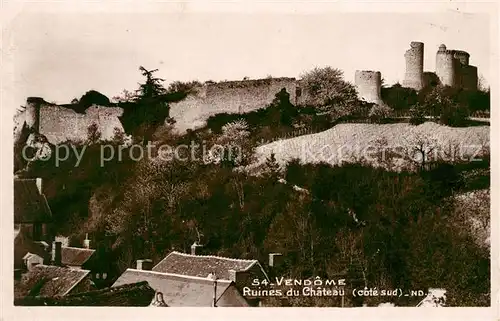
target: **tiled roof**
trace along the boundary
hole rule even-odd
[[[260,263],[256,260],[235,259],[216,256],[193,255],[174,251],[169,254],[152,269],[153,271],[167,273],[171,273],[192,276],[202,277],[206,278],[211,273],[215,272],[217,278],[229,280],[230,278],[228,270],[245,271],[249,269],[254,265]]]
[[[22,223],[45,222],[50,221],[52,215],[47,201],[44,195],[41,194],[36,184],[36,179],[14,179],[14,223]]]
[[[139,283],[128,284],[116,287],[64,296],[50,297],[29,297],[15,300],[14,304],[22,306],[40,306],[44,305],[49,306],[149,306],[156,292],[151,288],[147,282],[137,282]]]
[[[213,301],[214,281],[206,278],[193,277],[143,270],[127,269],[117,280],[112,287],[143,281],[147,281],[150,286],[157,291],[163,293],[163,297],[166,304],[171,307],[189,306],[192,307],[211,307]],[[219,300],[225,291],[231,286],[232,282],[225,280],[217,280],[217,285],[216,300]]]
[[[67,294],[91,272],[87,270],[66,268],[62,267],[42,265],[37,265],[30,271],[23,275],[21,281],[15,289],[15,297],[36,296],[45,296],[49,297],[56,296],[62,296]]]
[[[91,256],[95,253],[94,249],[79,248],[71,247],[61,247],[61,262],[63,265],[74,266],[81,266],[89,260]]]

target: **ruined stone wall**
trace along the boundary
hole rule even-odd
[[[295,78],[268,78],[254,80],[230,81],[211,84],[206,84],[202,87],[198,89],[196,94],[188,96],[182,101],[171,104],[170,114],[176,121],[176,128],[182,131],[189,128],[193,128],[202,125],[203,121],[212,116],[221,113],[247,113],[258,109],[267,107],[274,99],[276,94],[284,87],[290,95],[290,102],[296,103],[297,82]]]
[[[55,106],[42,106],[40,109],[40,134],[45,135],[51,144],[56,144],[68,141],[84,141],[87,139],[89,126],[95,123],[101,135],[101,139],[105,140],[113,138],[115,128],[123,132],[124,130],[122,125],[118,118],[123,112],[122,108],[110,107],[92,106],[87,109],[84,114],[80,114],[70,109],[53,105]]]
[[[265,79],[239,81],[233,81],[210,84],[206,86],[205,101],[208,109],[205,112],[212,114],[223,112],[232,113],[245,113],[266,107],[272,102],[278,92],[284,87],[290,95],[291,102],[295,103],[296,81],[294,78],[271,78]]]
[[[469,66],[462,66],[461,71],[461,86],[465,89],[476,90],[478,87],[478,74],[477,67],[468,65]]]
[[[424,51],[424,43],[420,42],[410,42],[410,49],[405,52],[406,67],[405,78],[403,82],[403,86],[411,88],[418,90],[422,89],[424,85],[423,71]]]
[[[59,144],[66,141],[79,142],[87,140],[89,126],[95,123],[98,129],[101,133],[101,139],[107,140],[114,138],[115,128],[123,132],[125,131],[119,119],[123,112],[122,108],[113,107],[92,106],[86,109],[84,114],[78,113],[72,109],[57,105],[47,103],[42,98],[29,98],[26,110],[21,117],[28,126],[46,137],[51,144]]]
[[[382,103],[381,94],[381,73],[378,71],[363,71],[357,70],[355,73],[355,82],[356,88],[361,99],[367,102],[375,103],[379,104]]]

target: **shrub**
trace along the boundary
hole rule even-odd
[[[401,111],[410,109],[412,105],[416,103],[418,98],[417,93],[414,89],[402,87],[398,82],[391,87],[383,87],[381,90],[381,97],[385,104],[397,111]]]
[[[410,109],[410,124],[415,125],[419,125],[425,122],[425,109],[422,105],[417,103],[417,104]]]
[[[440,117],[440,121],[442,124],[454,127],[459,127],[466,126],[468,122],[469,112],[467,108],[456,104],[452,104],[444,107]]]
[[[91,90],[87,92],[79,99],[79,104],[81,108],[85,109],[89,107],[94,104],[101,106],[109,106],[110,102],[109,98],[102,94],[94,90]]]
[[[379,123],[390,116],[393,110],[388,106],[384,104],[379,105],[377,104],[372,106],[369,113],[369,117],[373,123],[374,122]]]

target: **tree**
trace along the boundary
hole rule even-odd
[[[280,119],[273,123],[277,126],[276,122],[282,125],[287,126],[291,126],[294,118],[298,114],[297,110],[294,105],[290,101],[290,94],[283,87],[275,96],[270,108],[269,112],[271,113],[271,119],[277,118]],[[273,115],[275,110],[277,115]],[[277,116],[279,117],[272,117]]]
[[[209,152],[210,161],[221,165],[225,167],[231,167],[249,165],[253,160],[254,148],[248,138],[250,134],[247,122],[241,119],[228,123],[222,127],[222,134],[215,139],[215,144]]]
[[[102,135],[97,124],[96,123],[92,123],[87,129],[87,140],[88,144],[95,144],[100,140]]]
[[[416,133],[409,137],[405,145],[406,150],[405,152],[405,156],[412,166],[418,169],[423,170],[427,169],[428,164],[436,160],[437,151],[436,151],[438,144],[437,140],[425,134],[420,133]]]
[[[421,104],[417,103],[410,110],[410,124],[415,125],[419,125],[425,122],[425,109]]]
[[[166,90],[162,84],[165,80],[164,79],[155,77],[154,74],[159,69],[149,70],[140,65],[139,69],[144,77],[146,78],[145,83],[139,84],[139,88],[136,92],[138,101],[155,100],[159,97],[165,94],[167,90]]]
[[[343,79],[343,71],[330,67],[319,68],[317,67],[312,70],[303,74],[301,78],[302,85],[307,95],[306,105],[311,105],[316,107],[325,112],[334,113],[338,109],[355,104],[357,101],[357,93],[355,87],[350,83]]]
[[[280,166],[276,159],[274,152],[272,152],[266,159],[265,166],[264,171],[265,169],[265,175],[274,180],[275,180],[279,177],[280,173]]]
[[[163,79],[153,76],[159,69],[149,70],[141,66],[139,69],[145,78],[144,83],[140,83],[139,87],[134,96],[132,103],[124,104],[125,109],[124,124],[133,135],[142,139],[143,145],[152,139],[154,133],[160,125],[164,124],[169,118],[169,107],[165,97],[167,90],[162,86]]]

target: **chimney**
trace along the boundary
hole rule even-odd
[[[273,268],[279,265],[280,261],[281,261],[282,253],[270,253],[269,256],[269,264],[268,262],[269,267]]]
[[[191,255],[195,255],[199,255],[199,253],[197,254],[196,251],[197,253],[197,248],[199,248],[203,246],[196,243],[198,242],[194,242],[191,246]]]
[[[36,178],[36,185],[39,192],[39,194],[43,194],[43,193],[42,186],[43,188],[42,182],[42,178]]]
[[[153,264],[152,260],[148,259],[144,259],[142,260],[137,260],[136,263],[136,269],[139,270],[144,270],[151,271],[153,266]]]
[[[52,245],[52,259],[53,265],[60,266],[62,265],[62,261],[61,263],[62,257],[62,243],[59,241],[54,241]]]
[[[90,247],[90,240],[88,238],[88,233],[86,233],[86,237],[84,241],[83,242],[83,246],[85,249],[89,249]]]
[[[239,273],[235,270],[231,269],[229,271],[228,269],[229,275],[229,280],[236,283],[237,279],[237,274]]]

